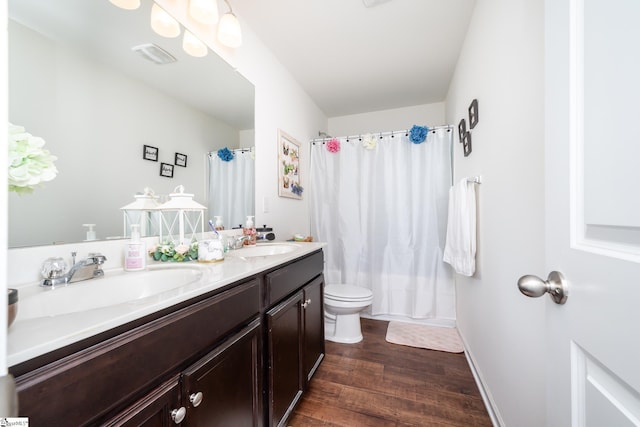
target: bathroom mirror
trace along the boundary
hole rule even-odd
[[[9,119],[13,124],[24,126],[27,132],[43,138],[49,151],[57,157],[58,176],[35,190],[32,194],[20,195],[9,192],[9,247],[78,242],[87,238],[83,224],[94,224],[98,239],[116,238],[124,235],[123,215],[120,208],[134,201],[134,195],[149,186],[159,195],[167,195],[180,184],[201,203],[206,205],[207,153],[223,147],[235,148],[253,145],[254,101],[254,86],[213,52],[202,58],[191,57],[182,50],[182,36],[172,39],[157,36],[150,27],[151,1],[143,1],[139,9],[131,11],[120,9],[108,1],[66,0],[9,0]],[[154,43],[176,58],[176,62],[159,66],[131,50],[133,46]],[[147,159],[142,156],[145,145],[157,148],[157,156]]]

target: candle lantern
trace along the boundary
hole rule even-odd
[[[130,237],[131,225],[135,224],[139,225],[140,236],[154,236],[159,234],[159,217],[158,208],[160,205],[158,201],[158,196],[155,195],[153,190],[149,188],[145,188],[142,194],[138,194],[134,195],[135,201],[121,208],[123,215],[123,225],[124,227],[123,236]]]
[[[176,245],[188,245],[195,240],[195,235],[197,232],[204,233],[204,212],[207,208],[193,200],[193,194],[184,193],[184,186],[180,185],[169,196],[169,200],[159,207],[160,219],[160,243],[168,243],[172,242]]]

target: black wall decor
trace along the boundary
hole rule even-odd
[[[469,123],[470,129],[474,129],[478,122],[479,118],[478,104],[478,100],[474,99],[471,103],[468,109],[469,117]]]
[[[148,145],[143,145],[143,159],[153,161],[158,161],[158,153],[159,151],[157,147],[155,147]]]
[[[472,151],[472,141],[471,132],[467,131],[464,137],[463,142],[463,146],[464,156],[467,157]]]
[[[459,122],[458,128],[459,134],[459,142],[462,144],[466,133],[466,122],[464,118]]]
[[[174,169],[174,165],[166,163],[161,163],[160,170],[160,176],[171,178],[173,178]]]

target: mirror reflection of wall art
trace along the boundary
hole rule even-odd
[[[471,103],[468,109],[469,115],[469,123],[470,129],[474,129],[477,124],[479,119],[478,100],[474,99]]]
[[[463,148],[464,156],[467,157],[472,151],[472,143],[471,132],[467,131],[464,137],[463,142]]]
[[[158,161],[158,151],[159,151],[157,147],[150,146],[148,145],[144,145],[143,148],[143,159],[153,161]]]
[[[285,132],[279,129],[278,132],[278,148],[279,152],[278,157],[278,195],[282,197],[286,197],[298,199],[302,199],[303,186],[301,186],[300,167],[300,143]]]
[[[170,164],[166,163],[161,163],[160,172],[160,176],[169,177],[169,178],[173,178],[174,166]]]
[[[187,165],[187,155],[175,152],[175,159],[174,164],[177,166],[186,167]]]

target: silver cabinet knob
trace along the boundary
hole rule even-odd
[[[546,281],[534,275],[526,275],[521,277],[518,281],[518,289],[525,295],[531,297],[539,297],[548,292],[556,304],[563,304],[566,302],[568,295],[568,289],[563,276],[559,271],[552,271],[548,276]]]
[[[311,299],[309,299],[305,300],[302,304],[302,307],[306,309],[311,302]]]
[[[185,407],[181,407],[178,409],[173,409],[171,412],[171,417],[174,423],[176,424],[180,424],[184,419],[186,415],[186,409]]]
[[[194,408],[198,406],[202,403],[203,398],[203,394],[202,392],[198,392],[196,393],[192,393],[189,398],[190,402]]]

